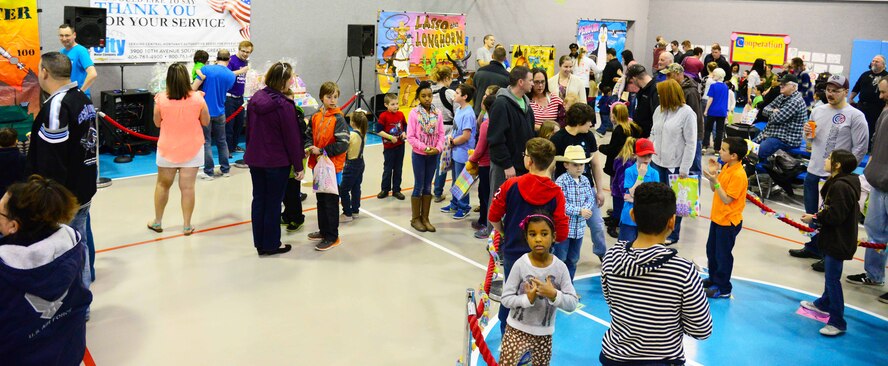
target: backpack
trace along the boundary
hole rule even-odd
[[[745,78],[741,80],[738,86],[738,91],[736,94],[736,102],[737,106],[743,107],[750,102],[748,99],[748,95],[749,89],[748,80]]]
[[[792,183],[798,175],[808,168],[802,164],[800,160],[793,157],[783,150],[779,150],[769,157],[765,166],[766,170],[774,183],[781,187],[787,192],[792,192]]]

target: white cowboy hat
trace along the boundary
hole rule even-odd
[[[567,147],[563,156],[556,156],[555,159],[556,162],[569,162],[579,164],[585,164],[589,162],[592,158],[592,156],[586,157],[586,153],[583,147],[579,145],[572,145]]]

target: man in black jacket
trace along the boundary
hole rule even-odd
[[[732,75],[731,67],[729,63],[726,58],[721,55],[721,49],[720,44],[716,43],[711,46],[712,49],[711,54],[706,56],[703,63],[705,65],[701,71],[701,77],[706,77],[709,73],[707,66],[710,62],[716,62],[719,68],[723,69],[728,76]]]
[[[491,192],[495,192],[504,181],[510,178],[528,173],[523,163],[523,155],[526,142],[534,136],[534,115],[529,104],[530,100],[526,95],[532,89],[532,75],[526,67],[519,66],[512,69],[509,78],[509,86],[500,90],[489,112],[488,140],[491,164]]]
[[[634,120],[642,129],[642,137],[646,138],[650,136],[653,123],[652,119],[654,112],[659,105],[659,101],[656,87],[656,83],[646,71],[645,67],[639,64],[635,64],[628,68],[626,75],[626,82],[635,84],[639,89],[637,95]]]
[[[481,112],[481,105],[487,88],[492,85],[497,85],[505,89],[509,84],[509,73],[503,64],[506,56],[505,48],[498,47],[493,50],[492,60],[489,64],[479,69],[475,74],[473,78],[473,84],[476,88],[476,93],[473,99],[476,101],[473,106],[476,116]]]

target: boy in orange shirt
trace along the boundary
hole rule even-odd
[[[707,169],[702,172],[709,181],[714,194],[711,213],[711,224],[706,248],[709,271],[709,279],[704,280],[705,295],[710,298],[730,298],[732,287],[730,280],[733,267],[733,259],[732,252],[737,236],[741,229],[748,185],[747,176],[740,161],[747,155],[747,143],[741,139],[736,137],[728,137],[723,140],[719,152],[719,158],[726,163],[722,167],[715,159],[710,158]]]

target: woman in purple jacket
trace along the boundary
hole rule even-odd
[[[253,188],[253,196],[251,212],[253,240],[259,256],[264,256],[285,253],[291,249],[291,244],[281,246],[281,206],[291,167],[295,170],[295,180],[302,180],[304,174],[302,162],[304,158],[302,123],[298,120],[304,114],[296,106],[293,100],[285,94],[295,82],[295,76],[291,64],[279,62],[272,65],[264,77],[266,87],[254,94],[248,104],[248,121],[246,132],[249,143],[244,156],[245,163],[249,166]]]

